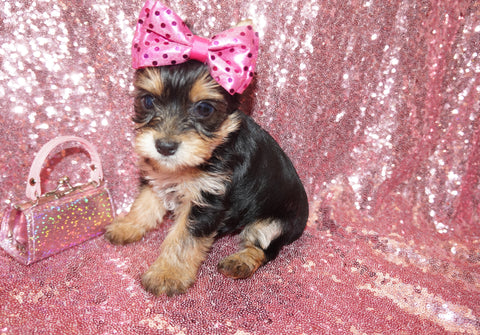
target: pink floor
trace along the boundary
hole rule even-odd
[[[216,262],[236,249],[236,236],[219,239],[200,270],[198,281],[187,294],[171,298],[150,296],[140,286],[140,276],[157,256],[157,249],[169,227],[163,226],[138,243],[122,247],[109,245],[101,236],[31,266],[21,266],[0,249],[0,334],[436,334],[451,333],[480,334],[480,3],[476,1],[372,1],[316,0],[188,1],[165,1],[201,35],[211,36],[243,18],[252,17],[261,37],[256,83],[245,93],[245,109],[276,138],[294,162],[309,194],[311,216],[304,235],[248,280],[233,281],[216,272]],[[130,47],[135,22],[143,1],[86,1],[20,0],[0,3],[0,211],[12,201],[23,200],[26,179],[33,155],[44,143],[58,135],[78,135],[97,145],[118,214],[125,213],[135,196],[137,179],[133,142]],[[75,150],[65,150],[51,159],[45,174],[47,190],[60,177],[68,173],[75,183],[87,179],[84,167],[89,158]]]

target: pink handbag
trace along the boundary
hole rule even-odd
[[[103,227],[113,221],[115,213],[109,192],[103,179],[103,171],[99,156],[94,146],[82,138],[70,136],[57,137],[44,145],[36,156],[31,167],[27,182],[26,195],[30,200],[24,203],[12,205],[5,210],[0,231],[0,246],[19,262],[25,264],[30,264],[55,254],[103,233]],[[43,165],[49,154],[57,147],[65,142],[76,142],[81,144],[89,153],[91,161],[90,182],[86,184],[71,186],[67,177],[61,179],[55,190],[44,194],[41,193],[40,173]]]

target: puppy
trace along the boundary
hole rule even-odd
[[[236,97],[229,94],[213,80],[206,65],[194,60],[179,65],[146,68],[137,70],[134,85],[136,90],[134,122],[139,126],[136,141],[136,151],[140,157],[141,184],[139,193],[128,215],[115,221],[107,227],[105,237],[114,244],[124,244],[138,241],[150,230],[154,229],[168,211],[173,211],[175,222],[160,248],[160,256],[143,276],[142,283],[145,289],[156,295],[164,294],[171,295],[183,293],[194,283],[198,269],[217,236],[240,231],[242,246],[240,251],[221,260],[218,265],[218,271],[231,278],[248,278],[263,264],[275,258],[283,246],[299,238],[305,227],[308,215],[308,203],[304,188],[290,160],[271,136],[248,116],[237,109],[238,105]]]
[[[248,278],[260,267],[277,256],[282,246],[292,242],[302,235],[308,216],[308,205],[306,193],[293,165],[274,139],[248,116],[237,109],[237,98],[229,94],[212,79],[206,66],[196,60],[182,64],[137,70],[135,78],[135,115],[133,119],[137,124],[136,151],[140,157],[139,166],[141,177],[140,192],[127,216],[119,218],[106,228],[105,237],[114,244],[124,244],[138,241],[150,230],[154,229],[168,211],[173,212],[176,221],[160,247],[160,256],[143,276],[142,283],[145,289],[157,295],[164,293],[168,295],[183,293],[194,283],[198,269],[217,236],[240,231],[242,246],[240,251],[220,261],[217,270],[231,278]]]
[[[218,271],[231,278],[248,278],[262,265],[275,258],[283,246],[299,238],[305,227],[308,215],[308,202],[304,188],[290,160],[271,136],[238,108],[238,93],[242,93],[253,77],[258,50],[258,35],[249,24],[231,29],[208,39],[193,35],[178,15],[157,0],[147,0],[140,14],[132,46],[132,66],[137,69],[134,80],[135,98],[133,121],[138,125],[135,146],[138,155],[141,180],[139,193],[128,214],[106,227],[105,237],[114,244],[124,244],[137,241],[161,222],[168,211],[173,212],[175,222],[160,247],[160,255],[143,276],[142,283],[145,289],[156,295],[164,294],[171,295],[183,293],[194,283],[199,268],[216,237],[226,234],[240,232],[242,245],[239,251],[218,262]]]

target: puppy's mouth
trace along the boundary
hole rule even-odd
[[[168,136],[168,132],[154,128],[144,128],[140,129],[136,136],[135,145],[137,154],[142,158],[151,161],[156,170],[160,170],[172,172],[180,171],[185,169],[196,168],[209,161],[217,147],[226,141],[229,135],[236,131],[240,126],[241,121],[239,112],[229,115],[216,132],[209,137],[203,135],[194,129],[184,131],[178,134]]]
[[[156,166],[164,170],[177,171],[186,168],[196,167],[202,164],[210,158],[212,153],[212,147],[205,144],[204,140],[200,136],[194,132],[173,138],[159,137],[159,135],[154,129],[145,129],[137,135],[135,144],[137,153],[143,158],[147,159],[151,162],[153,161]]]

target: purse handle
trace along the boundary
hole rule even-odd
[[[82,144],[89,154],[91,159],[91,170],[90,175],[91,179],[99,184],[103,179],[103,172],[100,158],[96,149],[92,144],[83,138],[72,136],[60,136],[46,143],[40,150],[35,157],[30,170],[27,182],[26,192],[26,196],[30,199],[34,201],[41,196],[41,191],[40,174],[44,163],[48,156],[55,148],[64,143],[71,142],[78,142]]]

